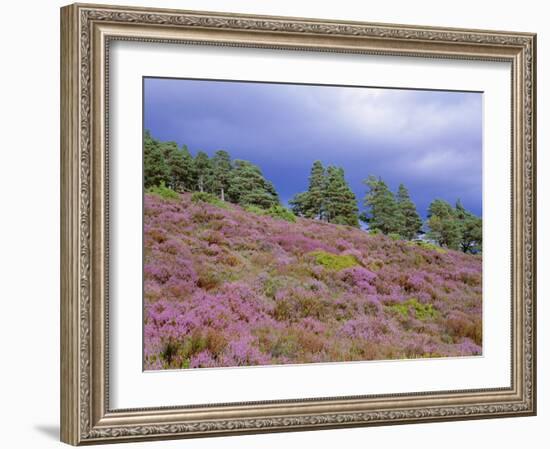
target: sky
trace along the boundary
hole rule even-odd
[[[356,196],[361,211],[367,187],[362,182],[370,175],[380,176],[395,193],[400,182],[407,187],[421,215],[425,218],[430,201],[439,198],[454,204],[459,197],[466,208],[478,216],[482,216],[482,92],[437,91],[360,87],[352,87],[176,79],[144,78],[144,126],[156,139],[186,144],[194,156],[200,149],[212,156],[219,148],[228,151],[233,159],[246,159],[259,166],[267,179],[274,184],[284,205],[297,193],[307,190],[308,179],[312,163],[319,159],[325,166],[334,165],[344,168],[346,179]]]

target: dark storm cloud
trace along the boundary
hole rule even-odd
[[[475,93],[361,88],[186,80],[158,79],[147,78],[145,82],[144,125],[156,138],[188,145],[193,154],[202,149],[210,154],[219,149],[225,149],[235,158],[250,160],[261,167],[266,177],[273,181],[284,202],[306,188],[310,165],[315,160],[344,167],[346,176],[360,203],[366,191],[361,181],[370,174],[381,176],[395,190],[401,181],[408,187],[423,216],[432,198],[441,198],[453,203],[458,198],[474,213],[481,215],[482,135],[482,94]]]

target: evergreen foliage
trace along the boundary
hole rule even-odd
[[[247,161],[232,161],[229,153],[224,150],[218,150],[211,159],[206,152],[199,151],[194,159],[185,144],[180,149],[176,142],[161,142],[153,138],[148,130],[144,136],[144,187],[147,189],[160,186],[163,182],[165,187],[177,192],[187,191],[213,195],[222,202],[227,200],[242,205],[253,205],[266,210],[276,206],[280,206],[278,195],[272,183],[265,179],[259,167]],[[296,217],[284,208],[271,210],[270,214],[279,215],[286,215],[286,220],[291,220]],[[213,203],[204,196],[194,196],[198,200]]]
[[[192,162],[193,164],[192,158],[188,151],[186,152],[182,149],[179,148],[176,142],[162,142],[160,146],[165,162],[168,168],[168,183],[169,187],[176,191],[182,192],[189,189],[191,186],[192,180],[189,175],[191,172]]]
[[[260,168],[248,161],[242,160],[235,160],[230,182],[230,186],[227,193],[231,202],[243,205],[254,205],[266,209],[279,204],[279,200],[278,195],[272,183],[264,178]]]
[[[320,161],[315,161],[312,167],[309,182],[308,191],[305,203],[304,217],[311,218],[323,219],[326,205],[325,193],[327,181],[324,167]]]
[[[370,175],[364,182],[369,189],[364,199],[364,204],[367,210],[360,218],[367,223],[370,230],[378,230],[384,234],[401,234],[404,228],[405,219],[397,202],[393,194],[390,190],[387,185],[380,177]]]
[[[289,200],[289,205],[294,214],[298,216],[306,217],[307,209],[307,204],[308,192],[301,192],[296,194],[293,198]]]
[[[427,224],[430,230],[426,236],[435,241],[440,245],[448,248],[458,250],[461,242],[461,225],[454,208],[444,200],[436,199],[430,205],[428,211],[428,219]]]
[[[340,167],[330,166],[326,171],[320,161],[315,161],[312,167],[309,182],[308,190],[294,196],[289,203],[294,213],[300,216],[307,218],[323,220],[332,223],[359,227],[357,201],[355,195],[345,180],[344,170]]]
[[[196,177],[196,188],[200,192],[210,191],[212,178],[212,164],[207,154],[203,151],[199,151],[194,159],[193,164],[193,170]]]
[[[220,195],[220,200],[225,201],[225,194],[230,186],[232,165],[229,153],[223,150],[217,151],[212,159],[212,188],[215,193]]]
[[[464,252],[478,253],[482,249],[482,219],[474,215],[465,209],[460,200],[457,200],[455,207],[455,212],[460,225],[461,236],[460,249]]]
[[[440,199],[436,199],[429,205],[427,226],[429,227],[428,237],[436,242],[440,245],[467,253],[477,253],[481,251],[482,247],[482,219],[467,211],[458,199],[454,208],[448,203]]]
[[[402,226],[398,233],[404,238],[408,240],[414,239],[421,231],[423,222],[418,213],[415,205],[411,199],[408,191],[404,184],[400,184],[397,192],[396,199],[399,211],[403,217]]]
[[[358,215],[358,209],[356,197],[345,180],[344,175],[344,171],[341,167],[329,166],[327,170],[327,179],[325,191],[326,204],[325,208],[326,210],[327,221],[338,224],[342,224],[357,227],[359,226]]]
[[[144,187],[149,188],[154,186],[158,186],[162,183],[169,183],[169,168],[166,162],[158,141],[152,138],[149,132],[146,130],[144,138]]]

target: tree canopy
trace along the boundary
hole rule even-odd
[[[212,189],[219,194],[222,201],[225,201],[225,195],[231,183],[231,177],[232,165],[230,156],[228,152],[223,150],[218,150],[212,159]]]
[[[238,204],[256,206],[267,209],[271,207],[280,205],[279,198],[273,184],[264,177],[260,168],[248,161],[240,160],[233,161],[229,153],[224,150],[218,150],[211,159],[205,151],[198,151],[194,158],[185,145],[179,147],[176,142],[162,142],[154,139],[147,130],[144,136],[144,187],[149,189],[163,185],[177,192],[198,192],[216,195],[223,201],[228,200]]]
[[[427,225],[429,229],[428,236],[442,246],[465,252],[475,253],[481,251],[482,243],[482,219],[467,211],[458,199],[454,208],[447,202],[440,199],[436,199],[429,205]]]
[[[400,234],[404,227],[405,219],[399,206],[393,194],[381,177],[376,177],[371,175],[363,182],[369,189],[364,199],[364,204],[366,211],[362,214],[361,219],[368,224],[369,230],[376,230],[386,234]]]
[[[289,202],[291,208],[295,214],[306,218],[323,220],[331,223],[342,224],[358,227],[358,208],[356,198],[345,179],[345,174],[342,168],[333,166],[329,166],[326,170],[320,161],[315,161],[312,166],[309,178],[308,190],[297,194]]]
[[[402,216],[401,228],[398,233],[405,239],[410,240],[416,238],[421,231],[423,222],[419,214],[418,214],[416,206],[412,200],[407,189],[404,184],[400,184],[397,191],[396,200],[400,215]]]
[[[422,234],[424,225],[427,231],[426,237],[441,246],[470,253],[476,253],[482,251],[482,219],[465,209],[459,199],[454,206],[441,199],[434,199],[429,206],[425,224],[420,216],[408,190],[404,184],[400,184],[395,195],[382,178],[371,175],[363,181],[367,191],[363,199],[364,210],[360,213],[356,197],[345,178],[344,169],[333,165],[326,167],[318,160],[311,165],[307,190],[296,194],[288,203],[296,216],[338,224],[359,227],[359,220],[366,222],[369,232],[379,232],[398,239],[413,240]],[[281,207],[279,196],[273,184],[265,178],[260,167],[247,160],[233,160],[226,150],[217,150],[211,158],[205,151],[198,151],[194,157],[185,144],[180,147],[174,141],[163,142],[152,137],[149,131],[144,132],[143,165],[144,188],[151,189],[162,187],[177,192],[195,192],[251,208],[257,208],[274,213]]]
[[[357,201],[355,195],[350,188],[344,177],[344,171],[341,167],[329,166],[327,170],[327,179],[325,191],[326,193],[326,205],[325,205],[327,220],[332,223],[343,224],[357,227],[359,226]]]
[[[158,186],[162,183],[168,184],[169,180],[169,168],[165,160],[164,155],[160,147],[159,142],[152,138],[149,132],[146,130],[144,138],[144,187],[149,188],[154,186]]]
[[[248,161],[242,160],[235,160],[233,166],[228,194],[230,201],[238,204],[247,205],[255,205],[266,209],[279,204],[279,200],[278,195],[272,183],[265,179],[259,167]]]

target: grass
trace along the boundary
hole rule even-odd
[[[321,265],[327,269],[335,271],[339,271],[359,265],[357,259],[352,255],[339,255],[320,250],[309,253],[314,257],[317,264]]]
[[[168,187],[163,183],[160,184],[162,185],[150,187],[147,191],[148,193],[153,194],[163,199],[179,199],[180,197],[178,193]]]
[[[220,199],[216,196],[209,193],[203,192],[194,192],[191,197],[191,201],[195,203],[207,203],[222,208],[228,208],[228,204]]]
[[[432,304],[423,304],[419,302],[417,298],[411,298],[406,301],[402,303],[394,304],[387,307],[389,311],[394,312],[400,315],[401,317],[406,318],[412,313],[414,317],[422,321],[435,318],[439,315],[437,311]]]

